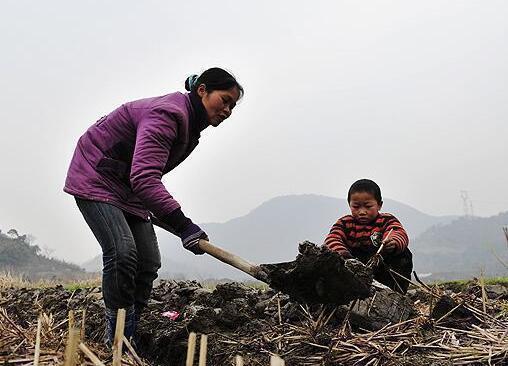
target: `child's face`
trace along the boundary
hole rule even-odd
[[[369,223],[376,219],[381,208],[381,204],[379,204],[371,193],[365,192],[356,192],[351,194],[349,203],[351,211],[351,214],[356,221],[363,224]]]

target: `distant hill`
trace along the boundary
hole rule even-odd
[[[199,225],[210,235],[212,242],[248,260],[259,263],[290,261],[296,257],[298,243],[304,240],[322,243],[332,224],[341,216],[350,212],[346,200],[317,195],[288,195],[274,198],[264,203],[246,215],[223,223],[207,223]],[[180,239],[159,229],[158,236],[163,262],[160,276],[186,276],[196,278],[230,278],[235,279],[246,278],[244,274],[208,256],[195,256],[182,249]],[[392,213],[400,219],[412,237],[416,237],[431,226],[449,223],[457,217],[453,216],[436,217],[425,214],[405,204],[387,199],[384,204],[383,211]],[[98,257],[84,264],[85,268],[92,270],[100,269],[102,259]]]
[[[85,271],[77,265],[54,259],[41,255],[40,248],[36,245],[32,245],[26,235],[19,236],[17,232],[11,229],[7,234],[0,232],[0,272],[9,272],[12,274],[21,275],[26,278],[31,280],[44,279],[72,279],[79,278],[86,275]]]
[[[434,278],[441,279],[448,279],[465,278],[478,275],[482,269],[487,276],[508,275],[508,270],[496,257],[508,265],[508,247],[501,227],[508,225],[508,211],[498,215],[486,218],[459,218],[444,226],[435,226],[430,228],[413,240],[411,245],[414,255],[416,271],[432,273]]]

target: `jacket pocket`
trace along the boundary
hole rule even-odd
[[[110,188],[111,192],[118,196],[123,201],[128,201],[131,190],[129,181],[130,167],[127,163],[107,157],[102,157],[96,166],[96,170],[102,177],[104,185],[105,184]]]
[[[99,161],[96,167],[96,170],[110,177],[117,178],[121,180],[128,180],[129,176],[129,168],[128,164],[122,161],[114,159],[107,157],[102,157]]]

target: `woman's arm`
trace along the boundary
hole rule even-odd
[[[130,177],[131,187],[136,196],[144,203],[145,207],[167,226],[173,228],[172,232],[180,237],[185,248],[196,254],[204,254],[199,248],[198,242],[200,238],[209,238],[200,228],[184,215],[179,204],[166,189],[162,181],[163,170],[168,160],[172,145],[177,136],[177,124],[165,111],[152,110],[138,125],[136,137],[136,144],[132,161]]]
[[[130,181],[133,192],[144,204],[147,209],[159,217],[167,215],[176,209],[180,207],[179,203],[175,200],[167,190],[161,180],[164,168],[168,159],[173,143],[177,136],[177,124],[165,111],[152,110],[139,122],[136,135],[136,142],[131,166]]]

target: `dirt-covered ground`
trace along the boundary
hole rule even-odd
[[[138,352],[149,365],[185,365],[188,333],[209,334],[208,359],[207,365],[234,365],[235,354],[243,356],[246,365],[268,365],[271,353],[280,355],[287,365],[405,365],[508,364],[508,289],[501,285],[484,287],[472,283],[458,293],[438,287],[413,289],[402,301],[400,296],[386,302],[392,295],[384,289],[377,292],[378,299],[370,298],[351,307],[352,311],[348,313],[349,306],[330,306],[308,305],[291,302],[287,296],[270,290],[264,291],[236,283],[218,284],[214,290],[204,288],[197,282],[161,281],[154,291],[148,307],[139,325]],[[41,342],[42,358],[48,364],[62,356],[66,337],[68,311],[74,310],[76,323],[81,322],[82,311],[86,309],[84,342],[106,363],[110,352],[102,344],[104,333],[103,306],[100,288],[69,290],[59,286],[40,289],[13,288],[0,291],[0,361],[15,365],[17,360],[33,360],[34,338],[38,315],[45,314]],[[169,310],[181,314],[174,320],[161,315]]]

